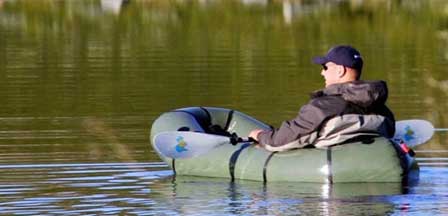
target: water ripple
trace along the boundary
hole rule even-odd
[[[146,196],[153,191],[148,187],[157,181],[172,175],[172,171],[166,170],[167,166],[159,162],[153,163],[93,163],[57,164],[6,164],[0,165],[0,213],[5,214],[25,215],[44,214],[63,214],[68,215],[91,214],[116,214],[128,212],[144,212],[148,213],[152,205],[156,203]],[[15,179],[13,183],[8,180],[12,177],[7,177],[13,169],[17,172],[13,175]]]

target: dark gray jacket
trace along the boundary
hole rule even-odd
[[[350,120],[353,125],[353,113],[357,115],[362,126],[364,120],[363,116],[368,116],[369,125],[375,125],[368,129],[373,130],[378,134],[389,138],[393,136],[395,131],[395,120],[392,112],[385,105],[388,95],[387,84],[383,81],[354,81],[349,83],[334,84],[324,89],[312,93],[310,102],[301,108],[296,118],[283,122],[280,128],[259,133],[258,138],[260,144],[274,147],[278,147],[300,141],[300,145],[295,144],[294,147],[303,147],[307,145],[313,145],[314,141],[318,140],[319,132],[328,120],[333,118],[347,115],[351,116]],[[340,124],[343,120],[337,120],[341,129],[346,127]],[[354,134],[353,130],[348,133]]]

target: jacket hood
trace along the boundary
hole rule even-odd
[[[385,81],[359,81],[354,81],[345,83],[333,84],[322,90],[313,93],[311,97],[328,96],[334,95],[341,96],[345,100],[352,103],[365,108],[369,108],[374,107],[380,105],[384,105],[386,101],[388,96],[388,92],[387,85]]]

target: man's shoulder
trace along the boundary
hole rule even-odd
[[[310,100],[308,104],[307,104],[302,108],[307,109],[318,110],[325,113],[332,114],[337,114],[343,112],[347,107],[348,106],[348,102],[344,100],[341,96],[335,95],[326,95],[318,97],[317,97]]]
[[[308,104],[314,106],[318,107],[335,106],[345,106],[347,105],[347,101],[346,101],[339,95],[325,95],[323,96],[311,99]]]

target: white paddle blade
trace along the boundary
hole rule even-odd
[[[189,158],[201,155],[206,153],[217,146],[230,143],[230,138],[225,136],[214,135],[203,133],[196,132],[178,131],[172,131],[168,132],[162,132],[158,134],[154,138],[154,146],[159,153],[167,157],[175,159],[182,158]]]
[[[434,128],[432,124],[428,121],[424,120],[404,120],[396,122],[396,131],[393,139],[399,139],[405,142],[409,147],[413,147],[424,143],[428,141],[433,136],[434,132]]]

